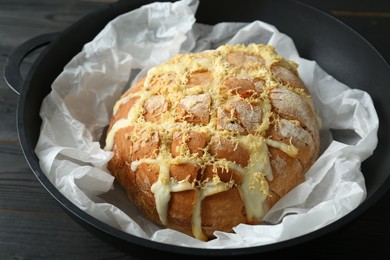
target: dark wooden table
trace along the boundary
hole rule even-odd
[[[0,259],[136,259],[100,240],[87,231],[67,215],[58,204],[41,185],[32,173],[24,157],[19,144],[16,126],[16,110],[18,95],[8,88],[2,76],[0,82]],[[0,0],[0,68],[2,72],[5,59],[14,48],[30,38],[44,33],[63,30],[88,13],[107,4],[111,0]],[[322,238],[280,253],[297,256],[336,258],[370,256],[377,260],[382,255],[390,255],[390,192],[387,192],[379,201],[362,215],[339,230]],[[352,27],[366,38],[390,61],[390,2],[386,0],[305,0],[309,3],[331,13]],[[22,65],[22,73],[25,74],[35,57],[31,54]]]

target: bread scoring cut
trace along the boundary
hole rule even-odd
[[[107,133],[105,150],[113,151],[114,155],[107,167],[127,192],[131,201],[136,204],[145,215],[157,224],[180,231],[204,241],[214,238],[213,231],[231,232],[233,227],[241,223],[261,224],[264,216],[277,201],[304,180],[304,175],[317,158],[319,150],[319,122],[310,94],[297,72],[297,64],[281,57],[271,45],[255,44],[222,45],[215,50],[193,53],[178,54],[166,62],[151,69],[144,78],[137,81],[116,103]]]

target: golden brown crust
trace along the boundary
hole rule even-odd
[[[174,229],[203,240],[213,239],[215,230],[231,232],[233,227],[241,223],[258,224],[262,222],[262,217],[277,201],[304,180],[304,175],[317,158],[319,150],[319,125],[309,92],[297,73],[296,64],[280,57],[271,46],[250,44],[250,45],[222,46],[216,50],[193,54],[180,54],[150,71],[122,96],[115,106],[106,141],[106,149],[113,151],[114,155],[107,167],[128,193],[129,197],[147,217],[159,225]]]

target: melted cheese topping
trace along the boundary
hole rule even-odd
[[[204,241],[208,238],[202,233],[201,208],[202,200],[208,196],[223,192],[234,187],[238,188],[239,192],[244,203],[248,223],[260,223],[268,208],[266,201],[269,192],[268,183],[273,177],[268,150],[268,145],[278,149],[293,157],[297,156],[298,150],[293,145],[274,140],[270,137],[265,136],[265,132],[278,115],[273,114],[269,95],[271,90],[281,84],[275,81],[269,69],[272,64],[283,60],[275,51],[272,46],[251,44],[249,45],[221,46],[217,50],[194,54],[180,54],[163,64],[152,69],[148,73],[143,86],[139,91],[123,96],[116,104],[113,111],[115,115],[122,104],[126,104],[132,97],[138,97],[126,117],[115,122],[106,138],[106,150],[112,150],[115,143],[115,135],[120,129],[130,126],[158,133],[159,139],[158,155],[154,158],[144,158],[131,162],[130,166],[132,172],[136,173],[138,166],[143,163],[157,165],[159,169],[158,180],[152,185],[151,190],[155,196],[156,208],[162,223],[167,225],[168,205],[171,197],[171,193],[189,190],[195,190],[196,198],[192,216],[192,224],[193,236]],[[202,155],[191,154],[185,142],[188,138],[189,130],[229,140],[245,148],[250,156],[246,167],[223,158],[219,158],[209,152],[210,144],[205,147]],[[232,180],[228,182],[222,182],[216,173],[213,178],[202,181],[196,180],[189,182],[189,176],[183,180],[176,180],[170,176],[170,166],[183,163],[188,163],[202,167],[213,165],[214,169],[221,168],[227,171],[232,170],[243,177],[240,186]],[[260,94],[244,98],[232,92],[227,92],[223,87],[224,80],[233,77],[244,79],[261,79],[265,82]],[[158,95],[163,97],[169,106],[167,110],[160,113],[158,122],[150,122],[144,119],[145,111],[144,105],[148,98]],[[255,106],[261,114],[242,119],[245,124],[240,126],[240,114],[235,114],[238,108],[232,107],[229,112],[222,114],[223,108],[238,102],[246,102],[251,106]],[[183,141],[177,150],[179,155],[173,158],[170,149],[174,133],[178,131],[183,133]],[[190,76],[199,72],[211,73],[213,79],[208,82],[196,82],[189,88]],[[242,66],[234,66],[228,60],[228,55],[234,52],[241,52],[248,55]],[[188,118],[208,121],[207,123],[188,120]],[[178,114],[178,108],[184,110],[185,114]],[[132,138],[137,141],[140,137],[135,134]],[[241,106],[242,110],[249,106]],[[261,116],[261,122],[256,122]]]

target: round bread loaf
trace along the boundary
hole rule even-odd
[[[216,49],[197,53],[179,54],[164,63],[149,70],[146,76],[135,83],[116,103],[107,133],[105,150],[113,151],[113,156],[108,165],[109,170],[126,190],[129,197],[150,220],[162,226],[177,230],[204,241],[214,238],[213,231],[233,232],[232,228],[241,223],[260,224],[267,211],[288,192],[302,182],[307,171],[317,159],[319,151],[319,121],[309,92],[297,73],[297,64],[278,55],[273,46],[258,44],[243,45],[223,45]]]

